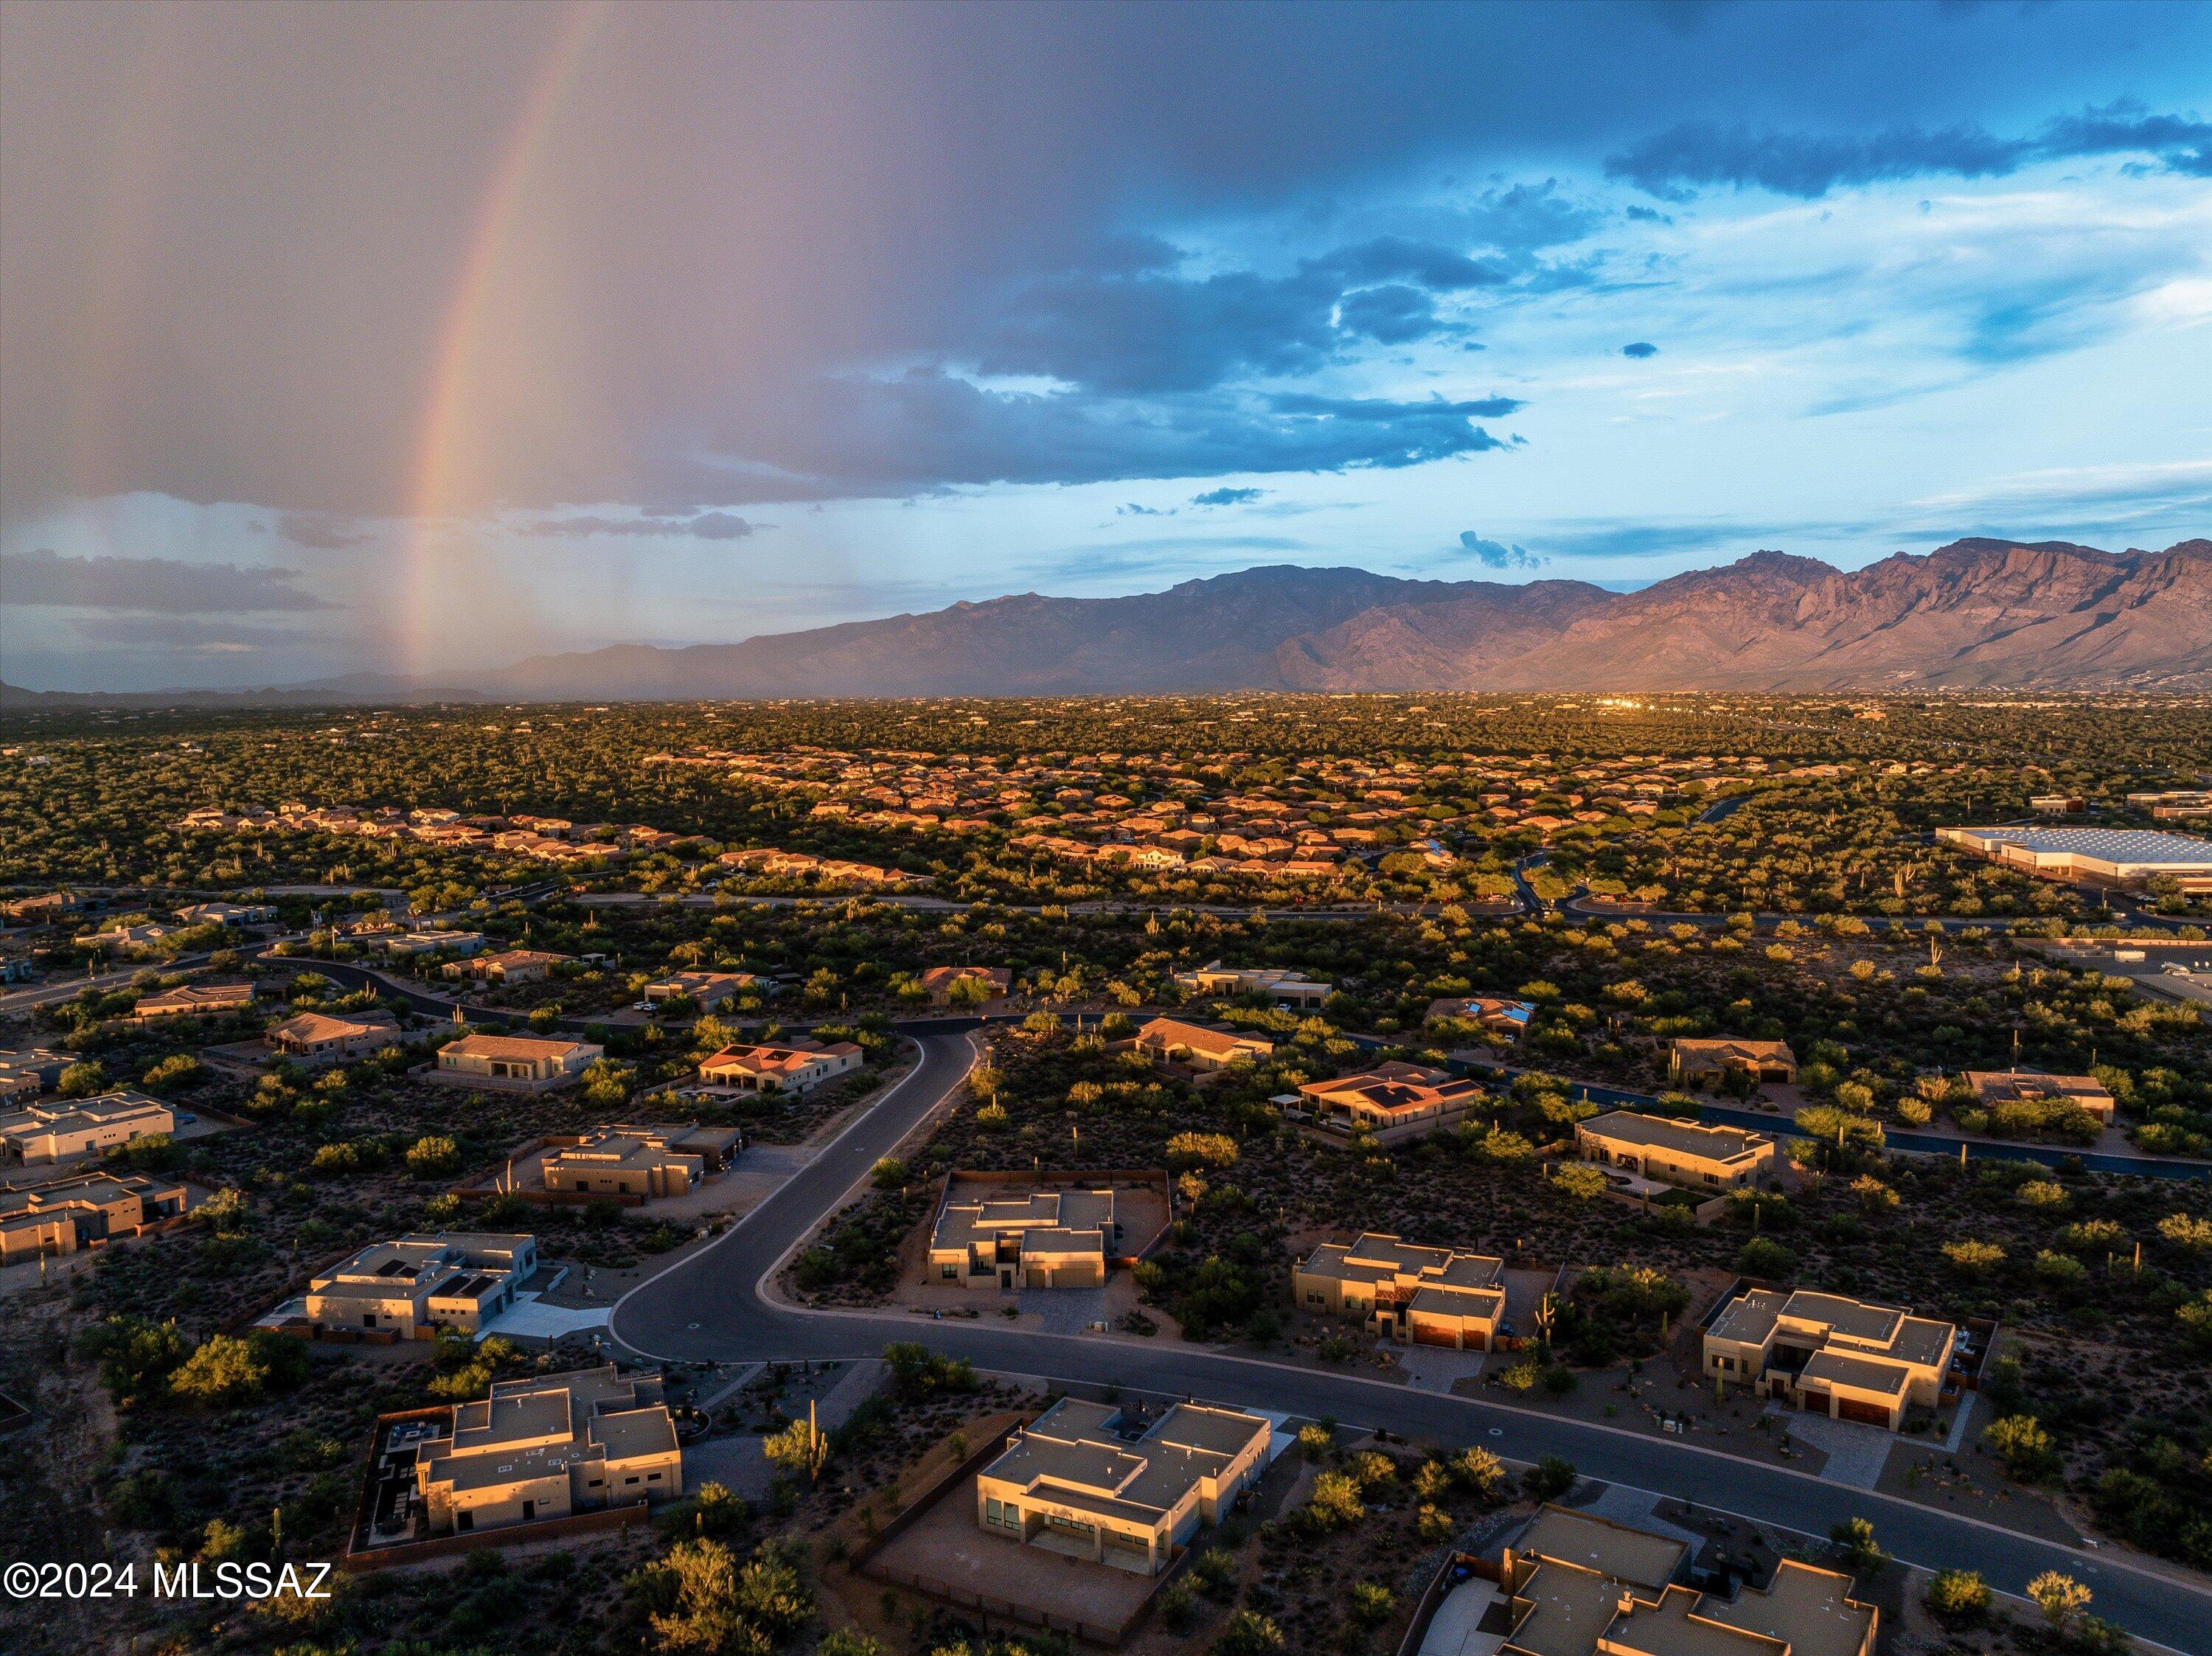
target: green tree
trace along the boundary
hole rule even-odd
[[[2013,1415],[1994,1421],[1982,1434],[1984,1442],[2005,1462],[2008,1473],[2020,1481],[2033,1482],[2048,1475],[2056,1466],[2057,1459],[2052,1436],[2033,1415]]]
[[[262,1394],[270,1378],[270,1362],[255,1344],[234,1337],[216,1334],[199,1348],[170,1376],[170,1391],[178,1397],[215,1407],[226,1407],[252,1401]]]
[[[1923,1599],[1929,1611],[1940,1619],[1957,1622],[1974,1619],[1986,1613],[1992,1601],[1992,1592],[1977,1573],[1962,1569],[1948,1569],[1938,1572],[1930,1579]]]
[[[2054,1629],[2063,1632],[2070,1622],[2088,1606],[2092,1600],[2091,1590],[2074,1578],[2056,1570],[2046,1570],[2035,1577],[2027,1584],[2027,1596],[2039,1607]]]

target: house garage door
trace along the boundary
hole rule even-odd
[[[1457,1343],[1455,1332],[1449,1325],[1423,1321],[1413,1323],[1411,1331],[1413,1339],[1415,1343],[1431,1346],[1455,1347]]]
[[[1885,1406],[1845,1398],[1838,1398],[1836,1402],[1838,1418],[1888,1428],[1892,1422],[1889,1410]]]

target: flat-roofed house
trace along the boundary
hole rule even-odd
[[[1767,1585],[1743,1584],[1732,1598],[1681,1584],[1690,1551],[1684,1541],[1632,1528],[1597,1516],[1547,1506],[1503,1553],[1498,1593],[1505,1601],[1509,1629],[1494,1647],[1504,1656],[1870,1656],[1880,1620],[1877,1607],[1850,1598],[1850,1576],[1784,1558]]]
[[[1721,1083],[1732,1075],[1744,1076],[1754,1082],[1795,1083],[1799,1068],[1794,1052],[1786,1042],[1769,1040],[1679,1038],[1672,1042],[1669,1060],[1669,1077],[1683,1086]]]
[[[268,1028],[264,1038],[281,1053],[301,1062],[319,1063],[344,1060],[393,1043],[400,1040],[400,1031],[392,1014],[378,1010],[339,1014],[303,1013]]]
[[[1367,1071],[1301,1084],[1297,1090],[1321,1125],[1351,1133],[1366,1133],[1386,1145],[1458,1125],[1487,1096],[1478,1083],[1429,1067],[1388,1060]]]
[[[1292,1295],[1303,1309],[1360,1320],[1386,1335],[1403,1334],[1410,1343],[1476,1350],[1490,1350],[1505,1316],[1502,1259],[1407,1243],[1394,1234],[1367,1232],[1349,1245],[1322,1244],[1293,1268]]]
[[[0,1152],[8,1159],[28,1164],[47,1163],[125,1144],[138,1137],[167,1136],[173,1131],[176,1120],[170,1107],[158,1100],[127,1089],[73,1101],[30,1102],[0,1116]]]
[[[1267,1468],[1273,1424],[1265,1416],[1186,1403],[1176,1404],[1139,1438],[1121,1435],[1119,1408],[1066,1397],[1013,1436],[1005,1450],[976,1475],[977,1521],[988,1534],[1148,1576],[1164,1571],[1203,1525],[1216,1523]]]
[[[1265,968],[1229,968],[1217,961],[1201,968],[1174,974],[1174,980],[1187,994],[1202,996],[1260,994],[1280,1004],[1310,1009],[1320,1008],[1334,990],[1331,983],[1309,980],[1297,969]]]
[[[624,1376],[611,1363],[597,1368],[495,1382],[487,1398],[454,1406],[450,1435],[432,1439],[418,1449],[414,1468],[424,1529],[431,1535],[474,1532],[565,1517],[574,1513],[678,1497],[684,1488],[680,1446],[658,1376]]]
[[[243,905],[222,901],[210,901],[183,908],[179,911],[181,919],[192,925],[214,924],[236,927],[271,923],[277,918],[275,906],[262,904]]]
[[[605,1050],[596,1044],[561,1040],[470,1033],[439,1049],[434,1078],[443,1082],[525,1091],[545,1091],[573,1083]]]
[[[1012,973],[1010,968],[967,965],[931,968],[922,973],[917,981],[933,1005],[942,1008],[950,1005],[956,986],[969,984],[982,985],[985,1001],[1001,999],[1012,991]]]
[[[516,1291],[537,1270],[537,1240],[530,1234],[463,1233],[411,1235],[367,1246],[343,1262],[313,1276],[304,1305],[307,1321],[319,1330],[369,1331],[410,1339],[429,1339],[441,1325],[472,1335],[514,1303]]]
[[[467,931],[422,931],[383,934],[380,939],[386,953],[404,957],[445,952],[470,956],[483,949],[486,940],[482,933]]]
[[[1581,1122],[1577,1128],[1577,1153],[1583,1161],[1613,1166],[1654,1180],[1691,1188],[1741,1189],[1773,1171],[1776,1143],[1769,1136],[1747,1129],[1721,1125],[1709,1126],[1688,1121],[1619,1110]]]
[[[842,1041],[823,1044],[805,1037],[776,1043],[738,1043],[723,1047],[700,1065],[701,1078],[710,1084],[742,1091],[799,1093],[860,1067],[865,1053],[856,1043]]]
[[[1181,1063],[1196,1071],[1211,1071],[1267,1057],[1273,1052],[1273,1041],[1243,1032],[1229,1031],[1166,1017],[1154,1017],[1140,1027],[1136,1038],[1136,1049],[1157,1063]]]
[[[1910,1406],[1937,1404],[1952,1359],[1958,1331],[1948,1322],[1915,1318],[1903,1309],[1810,1290],[1751,1289],[1729,1302],[1703,1335],[1704,1371],[1724,1382],[1747,1385],[1756,1394],[1796,1404],[1804,1410],[1899,1429]]]
[[[58,1086],[63,1072],[78,1059],[71,1053],[45,1049],[0,1052],[0,1101],[33,1096]]]
[[[447,963],[443,971],[447,977],[501,985],[519,985],[545,980],[556,968],[572,957],[552,952],[519,949],[505,950]]]
[[[577,1143],[548,1151],[540,1164],[544,1186],[550,1193],[617,1195],[647,1198],[682,1196],[730,1164],[742,1137],[738,1129],[669,1125],[612,1125],[592,1130]]]
[[[1002,1289],[1103,1286],[1109,1258],[1118,1250],[1121,1234],[1112,1189],[1052,1189],[945,1202],[935,1220],[929,1250],[929,1276],[934,1280]]]
[[[256,998],[255,986],[249,984],[187,985],[143,996],[128,1016],[128,1022],[141,1025],[170,1017],[220,1016],[250,1009]]]
[[[684,971],[646,986],[643,998],[650,1004],[682,998],[692,1001],[702,1012],[710,1012],[750,992],[765,995],[769,992],[766,980],[753,974],[744,972]]]
[[[2052,1075],[2016,1070],[1999,1072],[1964,1071],[1964,1081],[1984,1108],[1992,1108],[2012,1102],[2069,1103],[2087,1113],[2101,1124],[2109,1125],[2114,1120],[2116,1106],[2113,1095],[2102,1082],[2091,1076]]]
[[[1449,1019],[1473,1022],[1486,1033],[1500,1034],[1516,1041],[1525,1034],[1534,1010],[1532,1003],[1522,1000],[1479,995],[1433,999],[1426,1010],[1427,1020]]]
[[[46,1254],[66,1255],[116,1237],[138,1234],[148,1224],[183,1213],[187,1199],[183,1183],[142,1175],[86,1172],[26,1185],[0,1186],[0,1265]]]

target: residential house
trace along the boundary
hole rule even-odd
[[[1880,1620],[1877,1607],[1851,1598],[1852,1577],[1784,1557],[1764,1585],[1753,1579],[1727,1591],[1700,1592],[1682,1579],[1693,1572],[1689,1544],[1676,1537],[1638,1530],[1590,1513],[1547,1506],[1503,1551],[1497,1595],[1505,1612],[1504,1636],[1484,1641],[1504,1656],[1871,1656]]]
[[[439,1048],[432,1078],[445,1083],[526,1091],[547,1091],[574,1082],[592,1062],[603,1055],[604,1048],[595,1044],[563,1040],[470,1033]]]
[[[1672,1041],[1668,1076],[1679,1085],[1720,1084],[1731,1076],[1744,1076],[1753,1082],[1795,1083],[1799,1071],[1796,1058],[1787,1042],[1768,1040],[1681,1038]]]
[[[2005,1104],[2024,1102],[2068,1103],[2081,1109],[2105,1125],[2115,1119],[2115,1098],[2103,1083],[2090,1076],[2050,1075],[2030,1071],[2015,1070],[1999,1072],[1966,1071],[1962,1078],[1984,1108],[1994,1108]]]
[[[0,1156],[27,1164],[46,1163],[125,1144],[137,1137],[166,1136],[174,1131],[174,1115],[168,1106],[142,1093],[124,1089],[73,1101],[32,1102],[0,1116]]]
[[[1476,1350],[1489,1350],[1504,1320],[1502,1259],[1407,1244],[1394,1234],[1367,1232],[1350,1245],[1322,1244],[1293,1269],[1292,1294],[1300,1308],[1363,1321],[1386,1337],[1402,1334],[1410,1343]]]
[[[659,1003],[680,998],[690,1000],[702,1014],[713,1011],[749,992],[768,995],[770,986],[766,980],[749,972],[683,971],[645,986],[644,998],[649,1003]]]
[[[779,1043],[737,1043],[720,1049],[700,1065],[700,1076],[705,1083],[740,1091],[799,1093],[860,1067],[864,1058],[863,1048],[848,1040],[824,1044],[808,1038],[796,1037]]]
[[[1266,1416],[1187,1403],[1175,1404],[1140,1436],[1131,1440],[1117,1431],[1119,1408],[1066,1397],[1013,1436],[1004,1452],[976,1474],[977,1521],[987,1533],[1147,1576],[1163,1573],[1204,1524],[1217,1524],[1267,1466],[1273,1426]]]
[[[1220,996],[1262,995],[1278,1004],[1308,1009],[1319,1009],[1333,991],[1333,984],[1309,980],[1297,970],[1288,968],[1227,968],[1218,961],[1196,969],[1174,974],[1174,981],[1188,996]]]
[[[251,1009],[256,998],[255,986],[243,983],[225,985],[187,985],[142,996],[128,1016],[127,1022],[141,1025],[171,1017],[215,1017]]]
[[[930,968],[921,974],[919,983],[933,1005],[940,1008],[951,1005],[955,986],[972,983],[982,985],[986,992],[983,998],[987,1001],[1002,998],[1012,991],[1012,974],[1010,968],[969,966]]]
[[[1473,1022],[1486,1033],[1501,1034],[1517,1041],[1525,1034],[1534,1010],[1532,1002],[1479,995],[1435,999],[1429,1005],[1425,1017],[1431,1021],[1446,1018]]]
[[[730,1164],[743,1140],[738,1129],[672,1125],[612,1125],[592,1130],[577,1142],[547,1152],[541,1163],[542,1181],[547,1192],[582,1195],[600,1194],[648,1198],[682,1196]]]
[[[929,1278],[968,1286],[994,1285],[1005,1292],[1024,1288],[1099,1287],[1104,1283],[1108,1259],[1118,1251],[1121,1234],[1111,1189],[1033,1190],[943,1204],[937,1216],[929,1247]]]
[[[1752,1130],[1723,1125],[1708,1126],[1685,1120],[1618,1110],[1578,1123],[1576,1145],[1580,1159],[1665,1183],[1696,1189],[1732,1189],[1746,1187],[1773,1171],[1776,1149],[1773,1138]]]
[[[487,1398],[454,1406],[449,1435],[432,1439],[418,1449],[414,1469],[423,1528],[431,1535],[480,1532],[567,1517],[575,1513],[678,1497],[684,1493],[682,1454],[658,1375],[623,1376],[611,1362],[597,1368],[495,1382]]]
[[[309,1064],[343,1061],[399,1041],[401,1035],[394,1017],[387,1012],[374,1010],[335,1015],[306,1012],[268,1028],[264,1037],[279,1053]]]
[[[1303,1083],[1297,1091],[1322,1126],[1350,1134],[1367,1134],[1383,1144],[1394,1143],[1455,1125],[1466,1119],[1487,1095],[1477,1083],[1439,1070],[1392,1060],[1359,1073]]]
[[[482,950],[486,941],[482,933],[469,931],[422,931],[391,934],[381,938],[383,949],[392,955],[407,957],[444,952],[470,956]]]
[[[446,976],[499,985],[520,985],[547,979],[554,968],[571,958],[558,953],[516,949],[497,952],[447,963],[443,969]]]
[[[0,1101],[35,1095],[58,1085],[61,1074],[78,1059],[72,1053],[40,1049],[0,1052]]]
[[[1224,1030],[1166,1017],[1153,1017],[1139,1028],[1135,1049],[1157,1063],[1179,1063],[1200,1071],[1213,1071],[1269,1056],[1273,1052],[1273,1043],[1263,1038],[1239,1031]]]
[[[149,1223],[183,1213],[187,1192],[183,1183],[143,1175],[86,1172],[33,1184],[0,1186],[0,1266],[48,1254],[67,1255],[118,1236],[137,1235]]]
[[[1913,1404],[1933,1407],[1939,1400],[1951,1362],[1958,1331],[1948,1322],[1914,1318],[1905,1310],[1815,1291],[1758,1289],[1747,1291],[1726,1305],[1703,1335],[1704,1369],[1709,1375],[1811,1411],[1897,1429]]]
[[[276,920],[277,912],[274,906],[263,904],[244,905],[222,901],[210,901],[179,909],[180,918],[192,925],[211,924],[235,927],[268,924]]]
[[[411,1235],[368,1245],[342,1263],[312,1275],[305,1303],[306,1320],[317,1330],[365,1331],[410,1339],[429,1339],[441,1325],[473,1335],[514,1303],[516,1291],[537,1270],[538,1248],[530,1234],[471,1233]]]

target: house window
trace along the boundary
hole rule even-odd
[[[638,1476],[633,1475],[626,1477],[624,1481],[626,1487],[639,1484],[640,1479]]]
[[[374,1329],[377,1325],[377,1319],[375,1313],[366,1313],[362,1319],[362,1326]]]
[[[957,1280],[958,1276],[957,1262],[946,1262],[941,1265],[941,1278],[946,1280]]]
[[[663,1474],[658,1471],[654,1471],[647,1475],[647,1481],[661,1481]]]

